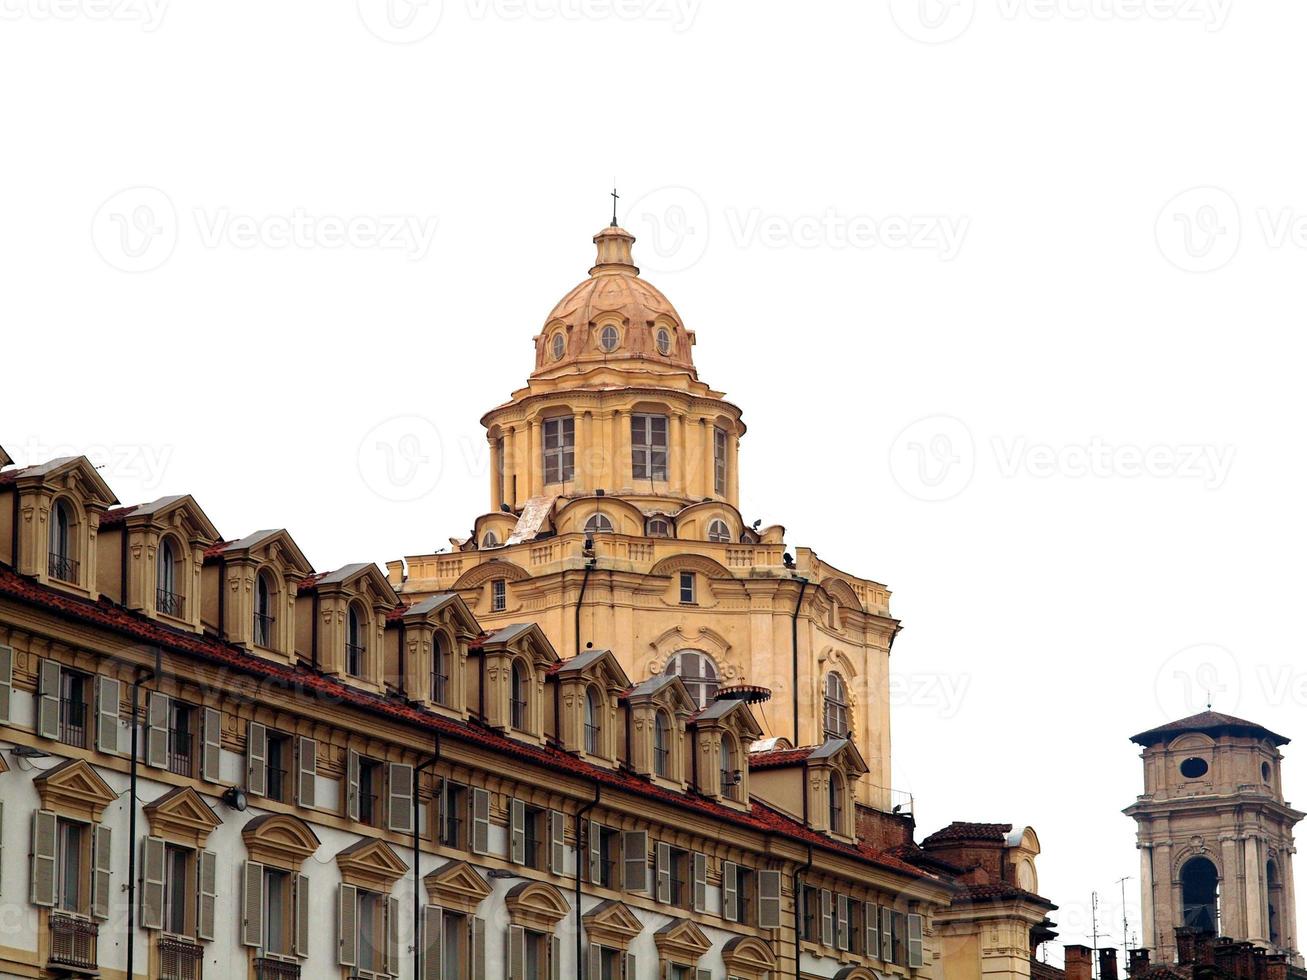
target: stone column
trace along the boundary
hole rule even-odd
[[[1256,941],[1263,941],[1267,938],[1264,930],[1261,898],[1263,873],[1258,840],[1252,836],[1244,838],[1244,903],[1247,910],[1247,938]]]
[[[576,493],[586,493],[594,484],[594,476],[592,471],[594,464],[592,457],[593,447],[590,430],[590,412],[574,414],[574,449],[575,471],[573,487]]]
[[[505,497],[510,506],[515,508],[518,504],[515,482],[518,470],[516,456],[518,450],[515,429],[510,427],[504,430],[505,447],[504,454],[504,475]]]
[[[1154,885],[1152,874],[1152,849],[1150,843],[1140,843],[1138,847],[1140,856],[1140,880],[1141,902],[1141,937],[1144,944],[1150,948],[1157,949],[1159,944],[1157,939],[1154,909],[1155,904]]]
[[[1242,876],[1239,872],[1240,864],[1239,842],[1232,836],[1226,834],[1220,841],[1223,870],[1221,883],[1220,910],[1220,925],[1222,934],[1233,937],[1241,937],[1249,934],[1246,910],[1239,898],[1239,891],[1236,883],[1242,881]]]
[[[495,511],[499,510],[503,501],[503,481],[501,473],[502,463],[498,446],[498,439],[492,437],[488,439],[489,447],[490,477],[491,485],[491,509]]]
[[[1172,850],[1170,842],[1164,842],[1154,845],[1153,875],[1155,884],[1154,891],[1156,898],[1154,909],[1155,928],[1158,942],[1159,960],[1169,963],[1175,952],[1175,930],[1177,913],[1176,903],[1179,897],[1179,888],[1173,883]]]
[[[680,452],[675,464],[679,476],[680,492],[687,497],[691,496],[689,482],[689,459],[690,453],[688,419],[686,415],[682,414],[676,417],[676,425],[679,430],[679,438]]]
[[[615,434],[617,446],[613,463],[614,471],[614,487],[619,490],[632,487],[634,483],[631,466],[632,454],[631,413],[618,411],[614,413]]]
[[[699,484],[701,491],[694,494],[695,497],[705,497],[716,496],[713,477],[714,472],[713,461],[713,435],[714,427],[711,419],[700,419],[702,447],[702,477]]]
[[[538,495],[543,482],[543,471],[540,447],[541,442],[540,435],[541,428],[538,420],[532,419],[527,422],[526,441],[526,456],[525,469],[526,475],[525,488],[523,496],[527,498]]]
[[[669,457],[668,466],[669,490],[674,494],[685,495],[683,458],[685,453],[683,424],[683,416],[677,414],[669,417],[668,448]]]
[[[727,497],[738,510],[739,502],[738,460],[739,456],[739,437],[737,433],[730,433],[728,438],[726,466],[727,470]]]
[[[1296,849],[1290,846],[1282,849],[1285,858],[1282,862],[1281,873],[1283,885],[1283,908],[1281,914],[1282,923],[1281,928],[1283,945],[1289,950],[1297,951],[1296,906],[1293,872],[1293,859]]]

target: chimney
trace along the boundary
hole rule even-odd
[[[1066,980],[1091,980],[1092,968],[1092,953],[1090,949],[1082,945],[1067,945],[1065,949],[1065,960],[1064,964]]]
[[[1211,966],[1215,964],[1215,951],[1216,937],[1214,933],[1204,930],[1197,933],[1194,938],[1194,964],[1201,966]]]
[[[1188,927],[1176,927],[1175,932],[1178,965],[1183,966],[1194,964],[1195,944],[1195,938],[1198,930]]]
[[[1266,980],[1287,980],[1288,976],[1288,964],[1287,957],[1282,954],[1274,954],[1266,956]]]
[[[1130,978],[1140,977],[1149,971],[1150,963],[1150,950],[1141,948],[1128,949],[1128,969]]]
[[[1117,953],[1116,948],[1100,948],[1099,953],[1099,980],[1118,980]]]

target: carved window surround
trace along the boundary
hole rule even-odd
[[[38,776],[34,781],[41,800],[41,808],[69,818],[95,823],[100,822],[105,808],[119,797],[86,760],[69,760]]]
[[[365,838],[337,854],[336,861],[343,883],[380,894],[388,894],[397,880],[409,871],[409,867],[386,841],[369,838]]]
[[[567,900],[555,886],[544,882],[524,882],[513,887],[505,896],[505,904],[511,923],[533,931],[553,934],[555,927],[571,910]]]
[[[297,818],[288,815],[272,814],[258,817],[248,823],[242,831],[242,836],[251,861],[283,870],[297,871],[304,861],[317,851],[321,843],[309,826]]]
[[[212,831],[221,825],[222,821],[195,790],[188,786],[173,789],[144,808],[151,835],[162,838],[170,842],[196,849],[203,849]]]
[[[448,862],[425,876],[424,880],[429,902],[440,907],[470,915],[474,914],[479,906],[491,894],[492,889],[483,877],[467,862],[455,859]]]
[[[660,966],[659,976],[668,976],[667,965],[672,964],[693,967],[697,966],[698,961],[710,948],[711,942],[697,925],[688,918],[675,919],[655,932],[654,941],[658,951]]]
[[[586,935],[590,943],[626,952],[632,942],[643,930],[643,925],[628,906],[618,900],[605,900],[582,917]]]

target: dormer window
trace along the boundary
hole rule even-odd
[[[490,549],[498,546],[500,542],[496,534],[492,531],[488,530],[483,536],[481,543],[482,549]]]
[[[647,521],[646,526],[646,534],[650,537],[661,537],[666,538],[671,536],[671,526],[669,521],[664,518],[652,518]]]
[[[527,726],[528,690],[529,681],[526,669],[521,661],[514,661],[511,670],[510,695],[510,725],[514,730],[525,731]]]
[[[179,618],[183,615],[183,600],[178,587],[178,550],[171,537],[164,537],[160,545],[157,557],[156,609],[160,613]]]
[[[584,531],[588,534],[601,533],[612,533],[614,529],[610,520],[605,514],[594,514],[587,521],[584,527]]]
[[[829,786],[828,815],[829,827],[832,833],[844,835],[844,803],[845,789],[843,777],[837,772],[830,773]]]
[[[616,326],[609,324],[603,327],[600,334],[600,346],[603,351],[610,352],[616,350],[620,342],[620,333]]]
[[[451,670],[451,660],[449,646],[449,642],[444,633],[438,631],[434,636],[432,648],[431,700],[437,704],[448,705]]]
[[[665,711],[660,710],[655,714],[654,729],[654,772],[656,776],[663,778],[670,778],[671,732],[670,722]]]
[[[348,611],[346,642],[346,672],[353,677],[359,677],[363,675],[364,669],[364,660],[366,652],[364,629],[357,608],[351,604]]]
[[[600,693],[593,687],[589,687],[586,692],[584,708],[584,739],[585,751],[592,756],[601,754],[600,733],[602,710],[600,702]]]
[[[260,571],[256,578],[256,588],[254,618],[254,641],[256,645],[270,648],[273,644],[275,617],[275,589],[268,571]]]
[[[732,540],[730,530],[726,522],[720,519],[714,519],[709,525],[707,537],[710,542],[721,543],[728,543]]]
[[[51,515],[49,553],[49,578],[74,584],[78,577],[78,564],[74,552],[74,535],[76,524],[71,507],[65,500],[56,500],[52,508]]]
[[[722,796],[727,799],[738,800],[739,788],[739,779],[735,757],[734,746],[730,737],[724,734],[721,741],[720,758],[720,783]]]
[[[823,726],[825,734],[830,737],[843,738],[849,733],[847,689],[842,677],[838,673],[830,672],[826,677],[824,696]]]

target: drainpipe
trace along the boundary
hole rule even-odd
[[[576,823],[576,844],[577,862],[575,877],[576,954],[576,966],[578,980],[583,980],[584,947],[582,931],[582,914],[581,910],[583,854],[588,854],[588,849],[584,853],[581,846],[583,819],[600,801],[601,785],[594,781],[594,798],[578,811],[575,817]],[[587,834],[587,845],[590,844]]]
[[[126,974],[129,979],[134,977],[134,949],[136,910],[136,875],[138,779],[140,694],[142,683],[156,679],[162,672],[162,648],[154,647],[155,662],[153,668],[138,668],[131,688],[132,722],[130,744],[129,831],[128,901],[126,933]]]
[[[795,575],[794,580],[800,582],[800,590],[791,616],[792,660],[793,729],[795,748],[799,747],[800,743],[799,731],[800,727],[799,674],[798,629],[797,623],[802,602],[810,581],[805,577]]]
[[[420,857],[421,822],[419,818],[419,782],[422,771],[432,767],[440,760],[441,749],[440,734],[437,730],[434,734],[433,751],[431,755],[414,767],[412,787],[414,829],[413,834],[413,935],[414,939],[413,954],[413,974],[415,978],[422,976],[421,960],[422,952],[421,929],[421,913],[422,909],[421,892]]]
[[[582,651],[580,632],[581,611],[591,571],[595,568],[597,561],[596,557],[590,557],[584,567],[583,579],[574,614],[575,650],[575,655],[579,656]]]
[[[807,859],[805,864],[796,869],[794,877],[794,920],[795,964],[794,974],[795,980],[802,980],[801,961],[801,934],[804,897],[803,890],[804,875],[813,865],[813,856],[812,844],[807,844]]]

